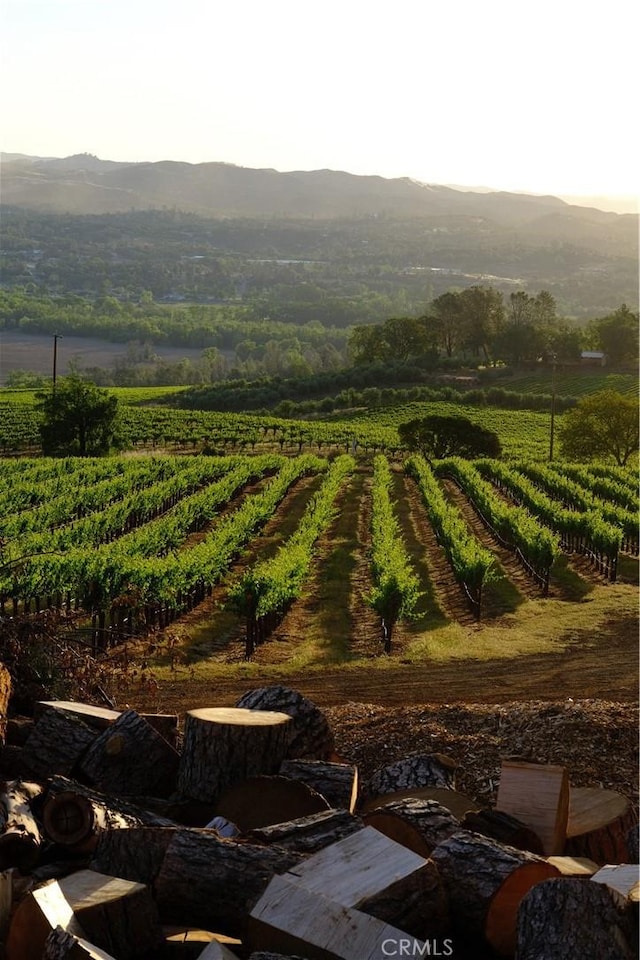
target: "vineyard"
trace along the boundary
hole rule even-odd
[[[634,571],[638,549],[637,498],[628,472],[614,467],[450,459],[431,466],[418,455],[405,460],[381,454],[357,460],[345,451],[329,458],[312,453],[289,455],[271,452],[214,456],[154,456],[101,459],[18,459],[5,461],[0,484],[0,611],[7,616],[57,609],[76,624],[78,638],[97,652],[105,652],[133,637],[151,637],[171,626],[215,634],[216,655],[227,662],[254,659],[271,641],[290,634],[289,619],[315,599],[327,617],[333,611],[350,624],[354,642],[339,654],[344,662],[386,654],[406,655],[412,641],[419,646],[435,623],[491,623],[527,600],[554,598],[572,604],[598,585],[615,582],[621,569]],[[333,579],[342,599],[317,594],[322,577]],[[348,540],[357,545],[340,555],[340,544]]]

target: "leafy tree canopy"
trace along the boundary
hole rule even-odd
[[[624,466],[639,448],[639,424],[637,401],[610,390],[592,394],[580,400],[576,406],[565,414],[559,432],[562,450],[566,457],[577,460],[613,457],[618,465]]]
[[[38,393],[38,406],[44,417],[40,430],[43,453],[52,456],[61,455],[94,456],[106,453],[117,444],[116,428],[118,401],[106,391],[77,376],[71,376],[58,380],[55,391]]]
[[[398,426],[398,432],[401,440],[409,449],[420,453],[428,459],[443,459],[450,456],[458,456],[468,459],[479,457],[492,457],[496,458],[501,456],[501,446],[497,434],[474,423],[465,417],[433,415],[412,420]]]

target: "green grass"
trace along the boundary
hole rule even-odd
[[[125,404],[130,405],[159,401],[176,394],[188,388],[184,386],[156,386],[152,387],[107,387],[109,393],[115,396]],[[15,404],[33,405],[36,401],[36,391],[31,389],[20,389],[0,388],[0,402]]]

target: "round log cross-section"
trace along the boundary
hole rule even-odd
[[[287,714],[267,711],[232,708],[202,708],[187,712],[185,719],[184,742],[178,778],[178,793],[196,800],[215,802],[225,789],[252,776],[276,774],[286,754],[292,729],[292,720]]]

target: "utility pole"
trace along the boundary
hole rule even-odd
[[[555,408],[556,402],[556,369],[557,355],[554,351],[552,355],[552,383],[551,406],[550,438],[549,455],[549,461],[553,461],[554,449]]]
[[[55,394],[56,387],[57,369],[57,343],[59,339],[63,339],[61,335],[54,334],[53,337],[54,342],[53,353],[53,369],[52,380],[53,394]]]

